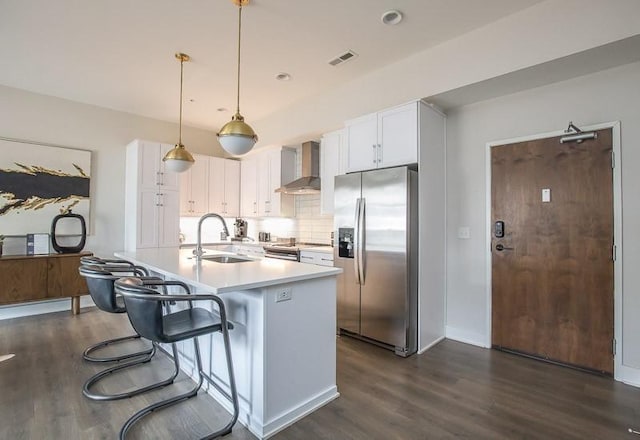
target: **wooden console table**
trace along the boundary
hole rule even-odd
[[[78,272],[81,257],[92,255],[91,251],[71,254],[55,254],[28,256],[24,255],[0,257],[0,305],[4,305],[68,297],[71,297],[71,312],[77,315],[80,311],[80,296],[88,294],[88,290],[85,280]]]

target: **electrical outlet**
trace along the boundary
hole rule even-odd
[[[276,292],[276,302],[278,302],[287,301],[292,299],[292,289],[290,288],[285,288],[287,289],[282,289]]]

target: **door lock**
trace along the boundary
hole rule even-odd
[[[497,251],[510,250],[514,250],[514,248],[506,247],[505,246],[501,244],[497,244],[495,247],[495,248]]]

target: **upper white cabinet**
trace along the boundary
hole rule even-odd
[[[334,180],[335,176],[345,174],[347,161],[346,134],[346,129],[336,131],[324,134],[321,139],[320,158],[321,196],[321,214],[334,214]]]
[[[209,174],[209,156],[194,154],[195,162],[190,169],[180,174],[180,216],[200,216],[208,212],[208,206],[209,188],[207,182]]]
[[[241,163],[241,172],[240,185],[241,189],[240,200],[240,213],[241,217],[256,217],[258,214],[258,178],[257,174],[258,166],[258,159],[255,155],[242,160]]]
[[[295,211],[294,199],[292,195],[276,193],[275,190],[283,185],[295,180],[295,165],[296,161],[295,150],[287,148],[280,148],[254,154],[241,162],[241,216],[246,217],[290,217],[294,215]]]
[[[240,184],[240,165],[238,161],[203,155],[194,154],[195,164],[188,170],[180,175],[180,216],[201,216],[209,212],[214,212],[227,217],[239,217],[240,196],[239,192]]]
[[[135,140],[129,145],[135,145],[130,148],[135,149],[136,158],[131,158],[139,164],[143,166],[136,170],[137,179],[137,185],[141,188],[150,189],[160,187],[169,190],[179,190],[179,178],[178,174],[165,170],[164,163],[162,159],[166,153],[174,147],[173,145],[141,140]]]
[[[209,157],[209,196],[208,201],[209,211],[218,213],[226,217],[240,217],[240,162],[235,160],[226,159],[214,157]]]
[[[125,202],[125,249],[132,250],[143,248],[166,247],[179,247],[179,178],[177,174],[164,169],[162,158],[174,146],[150,141],[135,140],[128,145],[126,151]]]
[[[347,171],[352,172],[410,164],[418,162],[418,123],[421,111],[427,111],[432,110],[421,101],[417,101],[365,116],[346,122],[348,153]]]

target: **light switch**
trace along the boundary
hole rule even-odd
[[[469,239],[470,237],[470,228],[468,227],[459,227],[458,230],[458,238],[461,239]]]
[[[551,200],[551,190],[549,189],[542,189],[542,202],[550,202]]]

